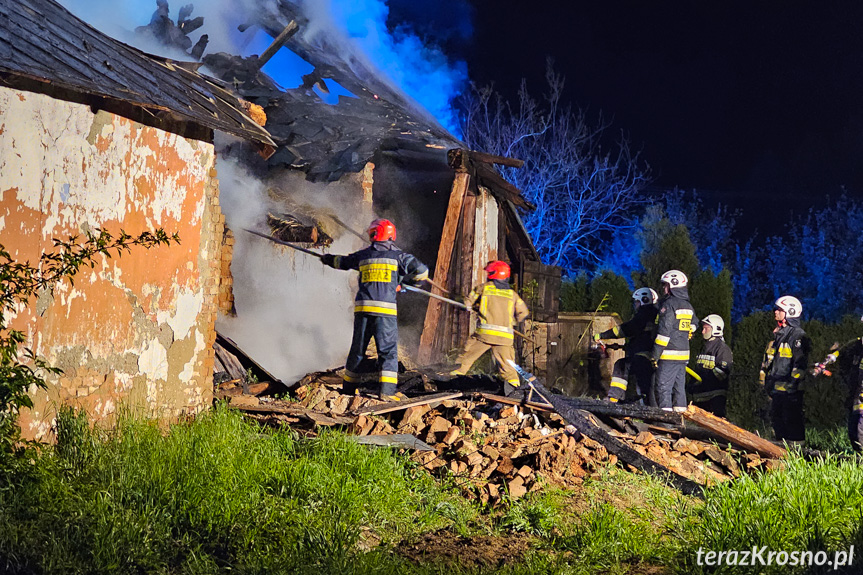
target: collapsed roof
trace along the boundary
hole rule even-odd
[[[0,84],[16,87],[36,87],[40,90],[55,88],[134,105],[146,110],[156,119],[183,120],[269,146],[275,145],[267,131],[246,115],[236,97],[215,82],[168,59],[147,54],[105,35],[82,21],[52,0],[0,0]],[[22,84],[22,78],[36,84]]]
[[[465,148],[464,144],[446,130],[425,110],[384,79],[384,75],[326,34],[316,34],[312,39],[302,33],[310,23],[300,6],[292,0],[279,0],[272,3],[261,2],[259,10],[239,29],[244,32],[255,25],[277,40],[260,56],[243,57],[224,53],[202,55],[193,48],[191,56],[201,59],[206,68],[248,100],[263,107],[267,116],[267,129],[278,144],[278,149],[269,161],[270,166],[283,166],[304,171],[310,181],[337,181],[345,174],[360,172],[368,162],[382,156],[413,168],[448,169],[448,149]],[[314,67],[298,88],[284,90],[260,69],[283,45]],[[175,24],[157,10],[151,23],[136,30],[177,48],[187,49],[193,42],[185,36],[189,27],[190,4]],[[489,165],[462,162],[479,184],[485,186],[502,202],[528,209],[532,207],[522,196],[519,190],[507,182]],[[335,81],[356,97],[339,96],[337,105],[328,104],[313,91],[315,87],[327,92],[326,79]],[[487,161],[491,156],[473,152],[471,157],[484,156]]]

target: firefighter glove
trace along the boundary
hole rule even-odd
[[[600,335],[601,334],[597,333],[593,335],[593,339],[595,342],[599,342],[601,339]]]
[[[323,254],[320,259],[323,264],[328,266],[331,267],[335,267],[335,256],[331,254]]]

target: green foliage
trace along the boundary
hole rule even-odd
[[[262,433],[259,427],[231,410],[219,408],[188,423],[173,426],[166,435],[155,423],[123,417],[111,432],[90,429],[80,415],[65,411],[60,420],[57,449],[36,455],[36,465],[19,473],[12,489],[0,491],[0,571],[5,573],[60,572],[118,573],[299,573],[366,572],[375,555],[360,553],[367,540],[397,541],[419,531],[451,526],[453,517],[466,524],[477,512],[458,495],[445,492],[427,473],[385,449],[373,449],[354,443],[341,434],[324,432],[315,440],[298,440],[289,432]]]
[[[28,348],[20,348],[27,341],[24,333],[9,326],[10,318],[16,316],[21,307],[26,307],[33,296],[53,289],[57,282],[65,280],[74,285],[74,276],[83,267],[95,268],[97,255],[102,255],[109,258],[131,251],[132,246],[141,246],[148,249],[160,245],[166,245],[173,241],[179,243],[178,235],[169,236],[163,229],[133,237],[121,231],[117,238],[103,230],[88,232],[84,238],[72,237],[65,241],[53,239],[54,251],[43,253],[36,264],[16,262],[5,248],[0,244],[0,459],[15,452],[19,445],[18,411],[23,407],[32,407],[30,393],[45,386],[42,373],[60,374],[60,369],[51,367]]]
[[[733,289],[730,272],[724,268],[719,274],[715,275],[709,270],[701,271],[692,278],[690,290],[690,298],[698,317],[702,319],[709,314],[719,314],[725,322],[726,326],[731,326],[731,311],[733,300]],[[727,343],[731,344],[731,336],[729,332],[726,336]]]
[[[625,278],[606,270],[591,280],[583,273],[572,280],[563,282],[561,287],[560,312],[595,312],[604,298],[606,299],[600,311],[617,313],[625,321],[632,316],[632,307],[631,290]]]
[[[551,497],[544,495],[537,494],[519,500],[508,507],[504,515],[500,518],[499,525],[502,529],[514,532],[524,532],[542,536],[549,536],[555,526],[558,516],[558,512]]]
[[[855,462],[839,462],[830,459],[808,462],[800,458],[791,458],[786,461],[786,468],[780,471],[743,476],[735,481],[721,484],[707,491],[704,506],[688,519],[683,518],[678,527],[679,536],[686,544],[686,550],[678,563],[680,573],[712,573],[716,570],[695,565],[695,550],[744,550],[764,546],[771,550],[828,551],[847,550],[850,545],[860,546],[863,535],[863,469]],[[773,565],[773,567],[735,568],[733,573],[801,573],[805,570]]]
[[[682,271],[690,278],[694,278],[700,268],[695,248],[687,228],[684,224],[675,225],[670,222],[661,206],[650,206],[642,220],[642,228],[638,232],[643,249],[640,259],[643,271],[633,273],[635,285],[658,286],[661,275],[668,270],[675,269]]]
[[[605,305],[602,311],[616,313],[625,321],[631,318],[633,313],[632,296],[632,291],[624,278],[609,271],[604,271],[598,276],[594,278],[590,285],[591,311],[597,308],[603,297],[607,295]]]
[[[580,312],[587,311],[590,307],[590,283],[586,274],[582,273],[573,279],[563,281],[561,285],[559,310],[562,312]]]

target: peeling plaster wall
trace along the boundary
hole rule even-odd
[[[138,247],[120,257],[100,257],[98,266],[81,270],[73,285],[64,281],[51,293],[43,293],[15,318],[12,325],[28,334],[30,347],[65,373],[49,381],[48,391],[33,391],[34,409],[21,414],[22,429],[26,437],[43,438],[49,434],[59,402],[85,407],[94,420],[109,419],[121,403],[149,416],[170,418],[199,411],[211,403],[214,324],[216,315],[221,241],[224,224],[219,205],[213,145],[142,125],[112,114],[37,94],[0,87],[0,239],[14,258],[33,262],[52,247],[52,239],[79,235],[86,229],[103,228],[115,234],[122,229],[133,235],[160,227],[170,234],[178,231],[182,244],[145,250]]]

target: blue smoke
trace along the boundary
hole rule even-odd
[[[467,85],[468,80],[467,65],[463,60],[451,62],[444,52],[432,42],[425,42],[417,35],[413,24],[404,21],[388,28],[389,7],[385,0],[331,0],[330,7],[333,19],[362,50],[372,63],[390,78],[392,82],[427,110],[448,130],[455,135],[459,134],[457,117],[453,107],[453,102]]]
[[[429,112],[445,128],[455,135],[459,135],[458,122],[453,103],[468,84],[467,64],[461,60],[450,60],[441,46],[446,45],[448,49],[463,45],[472,32],[471,11],[467,0],[441,0],[427,4],[413,0],[304,0],[304,4],[312,19],[325,13],[337,31],[347,36],[373,65],[389,78],[392,83]],[[260,54],[273,40],[262,32],[238,34],[237,25],[245,21],[244,11],[256,9],[257,0],[195,0],[193,16],[205,16],[204,26],[193,34],[193,42],[202,33],[209,34],[210,44],[206,53],[225,51],[243,55]],[[79,17],[109,35],[148,51],[158,52],[170,57],[180,57],[150,45],[141,45],[131,32],[135,27],[147,24],[156,8],[156,0],[59,0],[63,5]],[[288,49],[282,49],[262,69],[286,90],[302,84],[301,76],[312,71],[311,65]],[[353,96],[335,82],[328,80],[329,94],[314,89],[327,103],[336,104],[339,95]],[[172,18],[187,0],[169,0]],[[389,2],[393,2],[397,9],[392,18]]]

